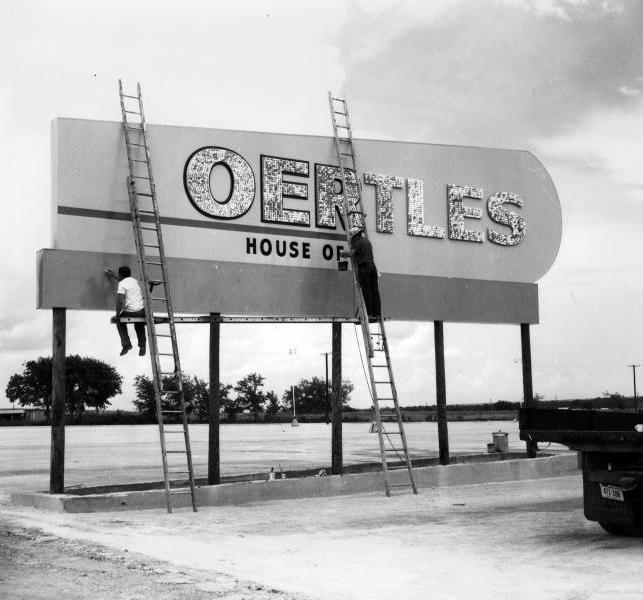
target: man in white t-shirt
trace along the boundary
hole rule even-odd
[[[118,270],[118,275],[109,269],[105,269],[105,274],[109,277],[118,281],[118,286],[116,294],[116,317],[145,317],[143,296],[139,284],[136,279],[131,276],[131,269],[127,266],[120,266]],[[117,322],[117,328],[122,345],[121,356],[125,355],[133,347],[130,340],[126,323]],[[145,355],[146,349],[146,343],[145,322],[135,322],[134,326],[139,348],[139,356]]]

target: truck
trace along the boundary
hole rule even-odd
[[[580,463],[582,469],[584,514],[588,520],[595,521],[606,531],[614,535],[643,536],[643,413],[623,410],[543,408],[520,408],[519,417],[520,438],[534,445],[546,442],[561,444],[579,453]]]

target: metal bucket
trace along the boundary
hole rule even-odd
[[[493,444],[496,452],[508,452],[508,433],[499,431],[492,434],[493,438]]]

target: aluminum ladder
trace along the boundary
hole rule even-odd
[[[375,421],[374,428],[378,435],[385,492],[390,497],[392,487],[411,487],[413,493],[417,495],[417,487],[399,406],[383,316],[370,322],[358,278],[358,270],[354,255],[351,259],[355,302],[363,336],[368,365],[368,369]],[[335,150],[339,167],[342,186],[343,203],[341,210],[342,221],[346,231],[347,243],[350,248],[350,228],[359,225],[367,238],[366,215],[363,209],[361,183],[359,178],[348,108],[346,100],[334,97],[330,91],[328,95],[333,129]],[[408,474],[408,482],[400,483],[390,483],[389,474],[391,470],[406,470]],[[389,422],[396,426],[389,431],[384,427],[380,403],[386,403],[388,411],[383,415],[390,418]],[[394,464],[389,465],[395,458],[399,460]]]
[[[161,449],[167,512],[172,513],[172,496],[182,494],[190,494],[193,511],[197,511],[195,496],[195,487],[185,401],[174,317],[156,193],[154,184],[140,84],[137,84],[136,94],[124,94],[122,80],[119,80],[119,93],[122,116],[122,125],[126,149],[129,173],[127,183],[134,237],[142,282],[141,286],[144,298],[146,324],[153,375],[153,382]]]

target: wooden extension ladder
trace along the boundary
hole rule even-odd
[[[152,169],[140,84],[135,95],[124,94],[121,80],[119,80],[119,92],[122,115],[122,122],[129,172],[127,183],[133,229],[140,273],[142,277],[141,286],[144,298],[146,323],[153,375],[153,382],[160,439],[167,510],[172,513],[172,496],[180,494],[190,494],[192,507],[196,513],[195,487],[182,377],[162,233]]]
[[[391,487],[411,487],[414,494],[418,494],[397,395],[383,317],[381,316],[370,323],[358,278],[358,266],[354,255],[351,260],[353,274],[354,294],[366,352],[375,421],[374,428],[378,434],[385,493],[390,497]],[[363,228],[363,236],[368,237],[366,223],[366,215],[363,209],[361,183],[359,179],[348,108],[346,100],[334,97],[329,91],[329,101],[337,160],[339,166],[342,186],[343,203],[341,210],[349,247],[351,242],[350,229],[355,226]],[[408,482],[392,484],[389,480],[389,470],[406,470],[408,474]],[[390,422],[397,425],[389,431],[384,427],[380,403],[390,403],[389,411],[384,415],[391,418]],[[396,458],[396,463],[389,465]]]

